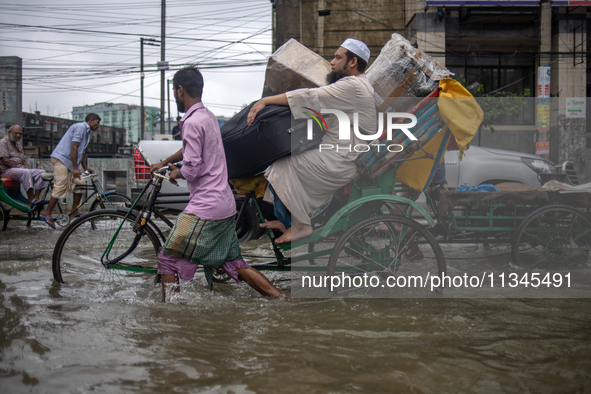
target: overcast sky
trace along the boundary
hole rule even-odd
[[[44,114],[70,118],[73,106],[109,102],[140,105],[140,36],[160,40],[161,22],[161,2],[157,0],[119,2],[112,0],[0,0],[0,56],[20,56],[23,60],[23,111],[39,110]],[[260,98],[263,86],[266,60],[271,53],[271,4],[269,0],[166,0],[166,58],[172,69],[166,72],[166,78],[171,79],[176,69],[188,64],[198,64],[202,69],[205,81],[203,101],[216,115],[232,116],[243,105]],[[160,73],[156,69],[156,62],[160,60],[160,47],[144,46],[145,84],[145,105],[160,107]],[[176,107],[171,96],[171,113],[176,116]]]

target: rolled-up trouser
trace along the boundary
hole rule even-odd
[[[52,193],[52,197],[58,199],[66,197],[73,192],[79,194],[84,193],[84,190],[74,188],[77,185],[86,185],[85,181],[79,178],[74,178],[73,173],[59,160],[52,157],[51,162],[54,168],[54,184]]]
[[[199,265],[188,262],[180,258],[168,256],[161,253],[158,256],[158,274],[166,274],[170,275],[174,274],[178,274],[183,281],[191,282]],[[237,270],[251,267],[242,259],[237,260],[231,261],[224,263],[221,267],[229,276],[237,282],[240,283],[241,281],[238,276]]]

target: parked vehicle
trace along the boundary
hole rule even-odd
[[[460,185],[466,183],[476,186],[482,184],[495,184],[505,182],[518,182],[534,186],[542,186],[537,175],[541,173],[555,173],[556,169],[553,163],[538,156],[519,152],[475,146],[465,152],[463,159],[459,161],[459,151],[447,151],[444,157],[446,168],[446,178],[450,188],[455,188]]]

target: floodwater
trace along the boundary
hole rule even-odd
[[[162,304],[160,290],[149,278],[130,285],[107,285],[99,287],[57,285],[52,279],[51,260],[54,245],[61,231],[53,231],[40,222],[28,228],[17,222],[10,222],[8,231],[0,233],[0,392],[5,393],[314,393],[439,392],[492,393],[591,392],[591,301],[587,299],[308,299],[291,302],[264,299],[244,284],[216,284],[210,293],[201,275],[191,284],[183,283],[180,295],[173,303]],[[264,240],[242,244],[244,254],[258,254],[266,249]],[[285,273],[267,274],[283,292],[291,290]]]

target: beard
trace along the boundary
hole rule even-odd
[[[175,100],[177,107],[178,112],[182,112],[183,114],[185,111],[185,106],[183,102],[181,102],[177,99],[175,99]]]
[[[18,140],[11,135],[9,135],[9,141],[13,143],[17,142]]]
[[[349,65],[345,64],[342,70],[338,70],[332,71],[328,74],[327,73],[326,79],[329,85],[330,84],[334,83],[342,78],[348,76],[347,70]]]

